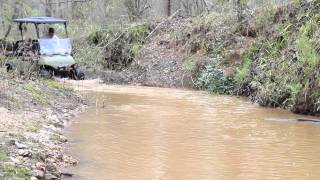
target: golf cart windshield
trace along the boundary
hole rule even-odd
[[[70,39],[63,39],[54,38],[50,39],[39,39],[40,49],[40,53],[43,55],[70,55],[71,53],[72,48],[71,47],[71,43]]]

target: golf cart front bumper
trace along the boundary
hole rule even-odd
[[[75,61],[73,57],[69,55],[54,55],[50,56],[40,56],[39,65],[42,66],[50,67],[57,70],[66,71],[72,69],[75,64]]]

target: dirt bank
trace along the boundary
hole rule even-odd
[[[63,153],[63,145],[67,142],[67,138],[63,136],[62,130],[76,114],[83,110],[85,103],[77,92],[62,83],[52,80],[27,80],[22,77],[13,77],[13,75],[7,74],[1,68],[0,77],[0,179],[27,179],[31,178],[32,180],[41,179],[60,179],[65,175],[69,175],[68,173],[59,171],[60,167],[77,164],[76,161]]]

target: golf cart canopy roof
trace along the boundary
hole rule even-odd
[[[25,23],[42,24],[66,24],[67,22],[67,20],[51,17],[27,17],[29,18],[14,19],[13,21],[17,23]]]

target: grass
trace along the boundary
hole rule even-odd
[[[29,84],[25,85],[24,89],[30,93],[33,99],[43,104],[49,104],[49,100],[46,97],[45,93],[39,89],[38,89],[33,86],[34,85]]]
[[[301,27],[299,33],[297,41],[297,46],[299,50],[299,58],[303,63],[307,63],[311,65],[311,66],[315,66],[320,63],[320,54],[316,51],[316,47],[314,45],[312,41],[312,34],[314,33],[316,26],[315,21],[311,20]]]
[[[0,165],[0,172],[1,172],[7,176],[13,177],[12,178],[12,180],[24,180],[28,178],[32,175],[32,173],[31,169],[28,168],[23,166],[18,166],[7,164],[2,164],[4,165]]]
[[[206,90],[207,90],[214,93],[225,94],[233,94],[234,86],[234,82],[232,78],[226,77],[224,76],[224,72],[223,67],[221,67],[220,63],[224,61],[222,56],[217,56],[216,58],[212,59],[212,60],[211,64],[207,65],[202,71],[195,81],[195,87],[199,89]]]
[[[30,132],[34,132],[35,133],[39,131],[40,127],[41,126],[37,123],[26,123],[24,126],[26,130],[26,131]]]
[[[63,84],[57,81],[53,80],[46,80],[45,82],[49,88],[56,89],[56,90],[69,91],[74,91],[74,89],[72,87],[66,86]]]
[[[5,161],[9,159],[7,150],[3,147],[0,147],[0,162],[3,161]]]

